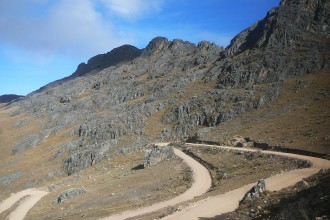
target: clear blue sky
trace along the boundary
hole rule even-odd
[[[232,38],[241,31],[264,17],[269,9],[278,6],[280,0],[25,0],[0,0],[0,94],[16,94],[25,95],[48,83],[72,74],[79,63],[85,62],[94,55],[107,52],[123,44],[130,44],[143,49],[153,37],[164,36],[171,40],[177,38],[197,43],[202,40],[208,40],[222,46],[227,46]]]

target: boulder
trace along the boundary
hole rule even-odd
[[[229,142],[228,144],[232,146],[239,147],[245,147],[247,146],[247,142],[243,137],[239,136],[234,136]]]
[[[247,192],[243,198],[240,203],[244,203],[244,202],[253,200],[260,197],[261,193],[263,193],[266,189],[266,185],[264,179],[260,179],[255,186],[254,186]]]
[[[174,156],[174,152],[172,147],[167,146],[163,146],[161,147],[153,145],[151,148],[146,150],[144,161],[144,168],[155,165],[165,160],[169,160],[170,159]]]
[[[328,174],[330,174],[330,169],[328,168],[329,169],[323,168],[325,169],[321,169],[319,172],[319,173],[327,175]]]
[[[58,194],[57,203],[62,203],[67,200],[71,199],[87,192],[86,191],[84,188],[72,188],[70,189],[69,189],[63,192],[59,195]]]
[[[62,104],[66,103],[70,103],[71,101],[71,97],[69,96],[65,96],[60,98],[60,103],[64,103]]]

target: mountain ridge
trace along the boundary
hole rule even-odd
[[[9,103],[16,100],[17,102],[18,100],[19,99],[25,97],[21,95],[11,94],[3,94],[5,95],[0,95],[0,103]]]
[[[0,104],[0,146],[2,150],[0,188],[0,198],[6,198],[11,192],[33,187],[46,186],[51,190],[47,198],[28,214],[27,219],[37,216],[77,218],[88,212],[88,217],[102,217],[108,214],[116,214],[123,210],[135,207],[135,200],[126,207],[121,206],[126,197],[142,201],[157,202],[183,192],[189,184],[189,172],[181,161],[172,159],[151,168],[141,170],[141,165],[148,160],[158,160],[144,155],[146,149],[150,150],[150,143],[171,142],[200,142],[234,146],[274,149],[310,153],[328,158],[330,154],[329,122],[330,72],[330,30],[329,23],[330,2],[323,0],[282,0],[278,7],[270,10],[265,17],[237,35],[226,48],[207,41],[195,44],[179,39],[170,40],[164,37],[155,37],[143,50],[127,44],[108,53],[94,56],[87,63],[79,65],[74,73],[67,77],[49,84],[14,102]],[[259,155],[215,154],[213,147],[196,149],[193,154],[211,159],[218,167],[210,170],[215,182],[222,185],[223,178],[236,176],[235,182],[249,182],[251,177],[236,175],[236,166],[244,157],[249,163],[242,163],[242,171],[258,176],[264,167],[268,167],[266,173],[279,172],[287,167],[276,159],[265,157],[261,163]],[[86,186],[86,193],[72,203],[55,204],[50,201],[70,187],[80,188]],[[154,181],[149,189],[145,189],[147,179]],[[151,200],[145,192],[155,195]],[[52,210],[50,216],[43,210]],[[114,203],[117,211],[111,210]],[[223,162],[228,164],[223,170]],[[181,186],[173,188],[175,184]]]
[[[112,149],[121,146],[120,142],[126,143],[128,136],[138,137],[130,140],[132,149],[138,148],[155,139],[168,140],[176,139],[185,140],[199,132],[229,121],[247,112],[261,108],[279,98],[283,84],[286,79],[327,68],[329,63],[328,48],[330,44],[328,39],[329,27],[323,28],[329,17],[325,8],[329,8],[329,3],[322,0],[308,0],[307,5],[313,5],[305,10],[305,0],[294,3],[283,1],[279,7],[271,10],[264,19],[238,34],[226,49],[209,42],[203,41],[197,45],[178,39],[171,41],[163,37],[156,37],[142,50],[127,45],[117,48],[106,54],[94,56],[85,64],[80,64],[75,72],[70,76],[36,91],[17,103],[18,109],[15,114],[29,112],[36,117],[48,118],[47,122],[42,122],[43,132],[33,135],[32,146],[26,144],[26,140],[14,147],[13,152],[21,152],[34,147],[45,140],[50,135],[55,135],[61,130],[71,129],[71,136],[79,137],[60,148],[70,154],[65,160],[64,166],[68,173],[76,172],[102,160]],[[157,124],[157,128],[152,128],[151,123]],[[325,18],[320,19],[318,14],[323,14]],[[293,19],[295,24],[289,24]]]
[[[2,139],[15,140],[7,146],[12,155],[24,155],[46,146],[50,149],[44,162],[46,167],[53,162],[59,170],[67,175],[73,175],[104,160],[113,158],[121,152],[136,153],[151,142],[170,141],[185,141],[197,137],[205,137],[218,129],[217,135],[227,132],[226,124],[236,119],[242,118],[249,113],[264,109],[283,96],[282,92],[287,82],[298,77],[329,69],[330,55],[329,26],[325,26],[329,20],[329,2],[321,0],[301,0],[299,1],[282,1],[279,7],[271,10],[265,18],[238,34],[227,48],[205,41],[195,44],[179,39],[169,40],[163,37],[155,37],[143,50],[126,44],[105,54],[94,56],[85,64],[80,64],[72,75],[49,84],[30,94],[17,102],[2,107],[3,112],[10,111],[7,116],[13,119],[29,116],[28,122],[15,121],[15,128],[24,130],[24,135],[3,136]],[[312,82],[297,82],[299,90],[311,86]],[[323,96],[317,98],[323,100]]]

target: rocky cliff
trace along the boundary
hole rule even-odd
[[[123,45],[105,54],[100,54],[89,59],[87,63],[82,63],[78,65],[77,70],[73,73],[71,77],[75,77],[82,76],[92,71],[96,72],[111,66],[113,66],[122,62],[126,61],[130,61],[141,55],[142,51],[142,50],[130,45]]]
[[[70,175],[96,163],[105,158],[113,156],[119,151],[133,151],[145,146],[147,142],[166,140],[184,140],[202,133],[208,132],[209,128],[230,120],[254,109],[258,109],[277,99],[281,92],[282,83],[289,78],[319,70],[329,68],[330,35],[329,18],[329,2],[324,0],[303,0],[287,1],[283,0],[278,8],[272,9],[265,18],[237,35],[226,49],[206,41],[196,44],[176,39],[172,41],[162,37],[154,38],[143,51],[127,44],[106,54],[93,57],[85,64],[80,64],[74,74],[70,77],[42,88],[16,103],[12,104],[18,107],[13,116],[27,112],[37,118],[42,118],[41,132],[28,136],[13,148],[13,153],[21,152],[37,146],[48,138],[57,135],[65,130],[70,130],[67,143],[56,147],[58,151],[52,158],[63,164],[63,168]]]

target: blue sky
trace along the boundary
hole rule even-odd
[[[0,0],[0,94],[16,94],[25,95],[48,83],[72,74],[79,63],[85,62],[94,55],[107,52],[114,48],[124,44],[130,44],[143,49],[153,37],[164,36],[171,40],[177,38],[197,43],[202,40],[208,40],[222,46],[227,46],[232,38],[241,31],[264,17],[269,9],[278,6],[280,0],[24,0]]]

